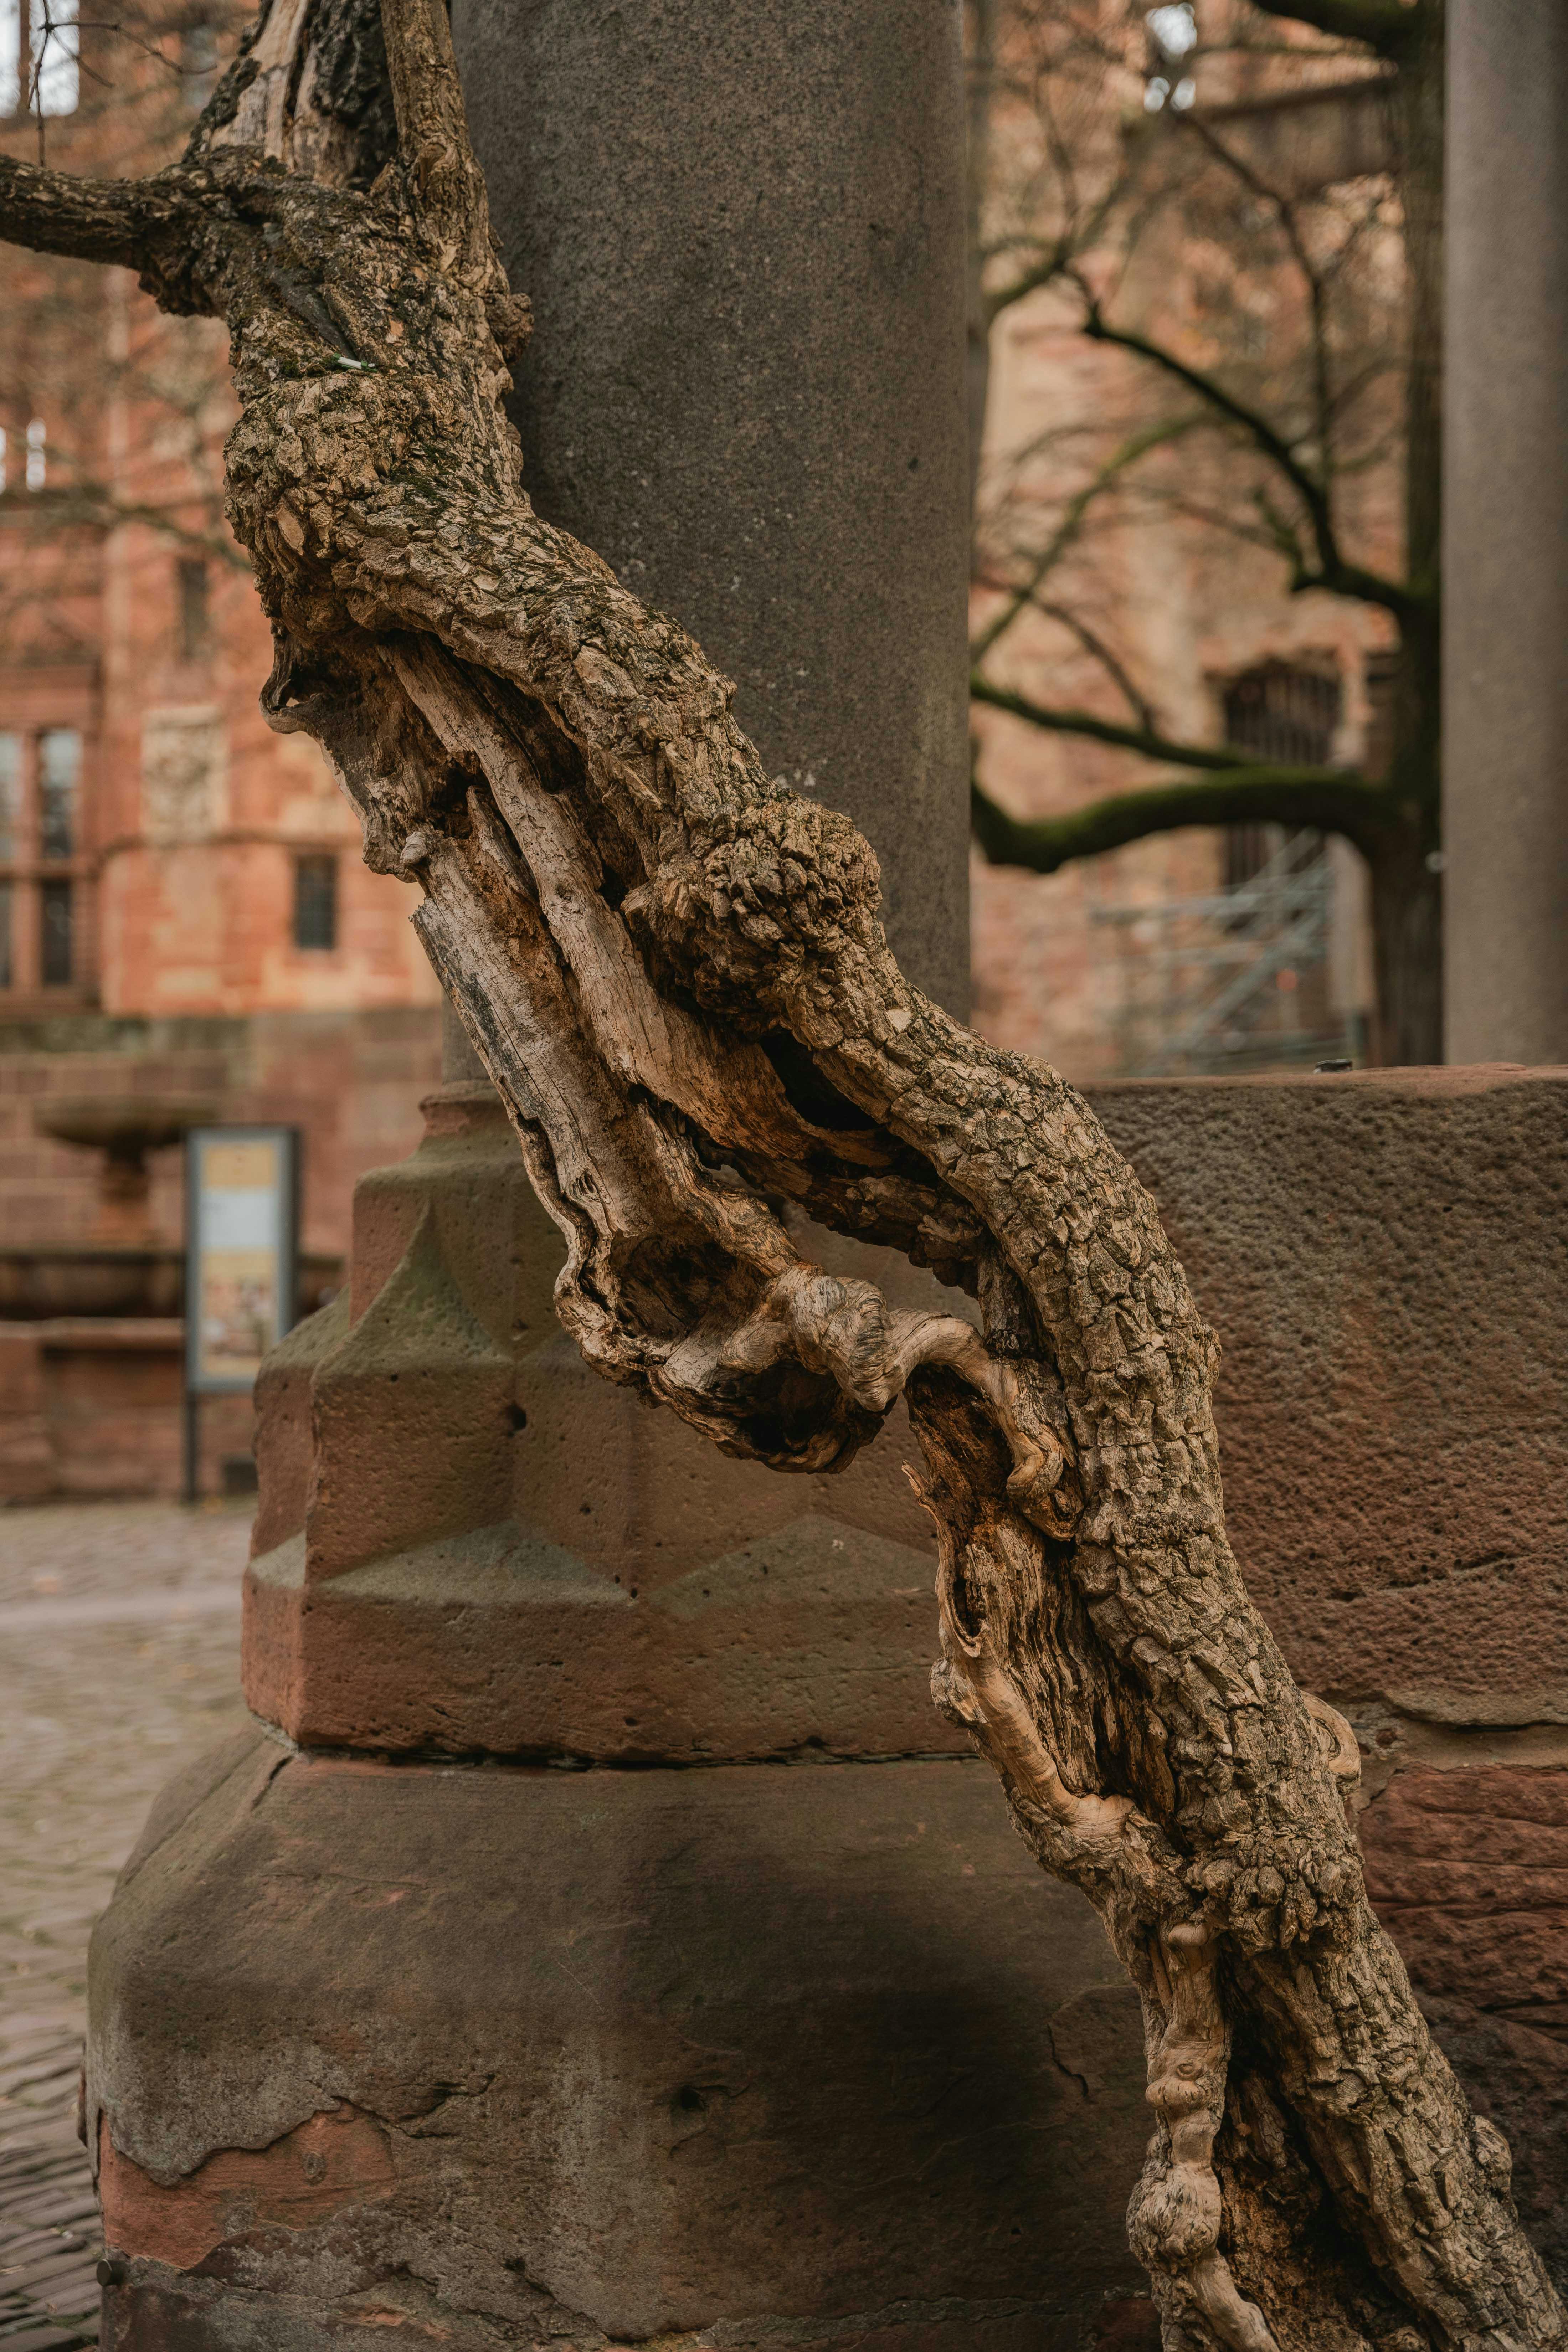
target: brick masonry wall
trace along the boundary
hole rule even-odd
[[[221,519],[222,441],[235,415],[224,331],[216,321],[162,319],[129,273],[0,252],[0,300],[15,328],[13,356],[0,359],[0,420],[15,454],[26,429],[44,435],[42,475],[12,465],[0,510],[0,736],[6,736],[10,807],[0,807],[0,881],[11,886],[12,955],[0,958],[0,1022],[89,1013],[179,1020],[437,1008],[439,992],[408,920],[413,892],[361,864],[358,824],[323,756],[307,738],[274,735],[258,706],[273,648],[246,563]],[[51,158],[67,170],[119,172],[180,151],[189,119],[148,57],[112,40],[113,26],[84,26],[82,106],[49,125]],[[63,852],[41,826],[41,738],[62,728],[80,736],[80,766],[71,818],[72,970],[47,969],[39,953],[42,879]],[[296,860],[307,856],[334,861],[337,909],[331,937],[301,943],[295,926]],[[0,126],[0,145],[26,150],[26,122]]]

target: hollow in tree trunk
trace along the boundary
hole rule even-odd
[[[1298,1688],[1247,1594],[1226,1539],[1211,1401],[1215,1349],[1146,1195],[1083,1104],[1053,1071],[984,1045],[904,982],[882,937],[875,857],[847,820],[771,782],[731,715],[731,688],[674,624],[645,612],[596,557],[532,514],[502,401],[528,317],[502,278],[466,131],[442,0],[267,6],[176,172],[110,184],[0,164],[0,232],[37,247],[132,266],[166,307],[226,318],[242,412],[226,448],[229,508],[276,631],[267,716],[322,743],[362,816],[367,861],[416,887],[420,933],[511,1114],[530,1174],[567,1241],[556,1306],[591,1364],[673,1410],[730,1452],[807,1472],[842,1465],[905,1394],[925,1459],[918,1484],[937,1536],[938,1706],[970,1729],[1039,1861],[1088,1894],[1144,2001],[1153,2136],[1130,2216],[1170,2346],[1190,2352],[1400,2352],[1560,2346],[1564,2315],[1510,2203],[1505,2142],[1468,2111],[1367,1901],[1344,1802],[1357,1752],[1344,1724]],[[976,1313],[896,1313],[870,1284],[831,1277],[799,1256],[781,1200],[846,1233],[900,1246],[973,1298]],[[396,117],[365,97],[387,79]]]

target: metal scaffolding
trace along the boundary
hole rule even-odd
[[[1270,856],[1247,880],[1207,895],[1096,908],[1090,920],[1112,931],[1120,993],[1116,1023],[1121,1070],[1130,1076],[1210,1074],[1315,1062],[1346,1053],[1346,1022],[1331,1009],[1327,983],[1329,932],[1333,903],[1333,870],[1315,833],[1281,834]]]

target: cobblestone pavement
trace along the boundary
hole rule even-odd
[[[248,1512],[155,1504],[92,1504],[0,1511],[0,2352],[62,2352],[97,2341],[97,2220],[86,2159],[74,2129],[89,1935],[157,1790],[194,1752],[244,1723],[238,1688],[239,1585],[248,1535]]]

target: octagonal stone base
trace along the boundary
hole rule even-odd
[[[1042,1877],[1010,1829],[990,1773],[963,1760],[629,1771],[388,1764],[300,1754],[249,1735],[206,1757],[163,1799],[93,1943],[89,2126],[100,2153],[107,2245],[122,2275],[105,2299],[113,2351],[400,2342],[593,2352],[627,2341],[749,2347],[847,2345],[897,2352],[1079,2352],[1108,2299],[1140,2294],[1121,2221],[1148,2129],[1135,2005],[1087,1904]]]

